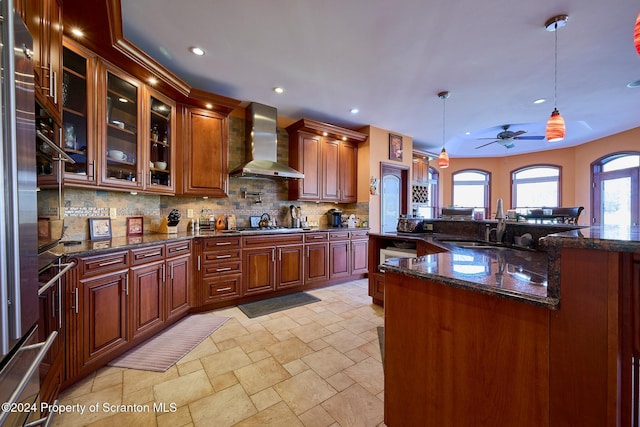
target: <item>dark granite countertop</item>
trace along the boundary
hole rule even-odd
[[[540,239],[541,245],[546,248],[557,248],[566,247],[592,249],[621,252],[633,252],[640,251],[640,226],[594,226],[576,230],[554,233]]]
[[[152,233],[139,236],[116,237],[106,240],[89,240],[76,242],[77,244],[65,246],[63,242],[49,251],[55,254],[67,256],[90,255],[98,254],[105,251],[122,250],[188,239],[204,237],[245,236],[266,234],[275,236],[282,234],[335,231],[347,230],[351,231],[360,230],[368,230],[368,228],[345,228],[316,227],[308,229],[294,228],[286,228],[275,230],[259,230],[261,229],[239,231],[231,230],[224,230],[220,231],[212,230],[202,230],[196,233],[186,232],[171,234]]]
[[[396,258],[388,259],[383,266],[385,270],[428,280],[432,282],[458,287],[554,309],[558,307],[558,298],[549,297],[547,286],[547,256],[545,252],[520,249],[504,246],[458,247],[453,240],[464,240],[463,236],[454,236],[438,234],[431,234],[382,233],[372,235],[385,238],[397,238],[405,240],[422,240],[430,244],[442,247],[446,251],[414,258]]]

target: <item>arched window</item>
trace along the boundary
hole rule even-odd
[[[560,192],[561,184],[561,171],[560,167],[551,165],[537,165],[535,166],[529,166],[516,170],[512,172],[512,197],[511,206],[515,209],[549,207],[559,207],[561,204]]]
[[[452,190],[452,199],[454,207],[479,208],[485,209],[485,217],[490,217],[490,183],[491,175],[489,172],[478,170],[463,170],[454,173],[452,177],[453,181]]]
[[[592,164],[592,196],[591,201],[592,223],[600,225],[638,225],[640,221],[639,179],[640,173],[640,152],[626,152],[607,155]]]

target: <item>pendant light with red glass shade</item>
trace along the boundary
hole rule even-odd
[[[637,51],[640,56],[640,12],[637,17],[634,29],[634,43]]]
[[[443,169],[449,167],[449,157],[446,151],[445,146],[445,100],[449,97],[450,93],[447,91],[443,91],[438,93],[438,97],[443,100],[443,124],[442,128],[443,136],[443,147],[438,159],[438,166]]]
[[[546,139],[550,142],[557,142],[564,139],[566,131],[565,122],[558,109],[557,108],[557,60],[558,46],[557,37],[558,30],[566,25],[568,19],[568,15],[558,15],[548,20],[545,24],[546,30],[555,32],[555,42],[554,85],[554,109],[546,125]]]

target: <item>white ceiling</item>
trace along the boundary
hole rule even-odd
[[[577,145],[640,126],[640,88],[628,88],[626,84],[640,79],[640,57],[633,46],[633,28],[640,4],[629,0],[546,0],[528,1],[506,0],[266,0],[121,0],[125,37],[192,86],[243,101],[264,103],[278,108],[278,114],[294,119],[305,117],[355,129],[368,124],[413,137],[415,148],[439,153],[443,140],[443,102],[436,94],[446,89],[452,93],[446,104],[446,148],[452,157],[496,156],[516,154]],[[515,141],[515,147],[508,150],[497,143],[475,149],[502,130],[501,125],[512,124],[510,131],[526,130],[528,135],[544,135],[546,121],[554,106],[554,33],[545,31],[543,23],[557,14],[569,14],[568,25],[558,32],[558,107],[567,124],[567,136],[560,144],[543,141]],[[207,55],[197,58],[187,50],[194,45],[202,47]],[[281,96],[271,90],[277,85],[286,88]],[[536,98],[547,98],[549,102],[533,105]],[[353,106],[361,110],[356,116],[348,112]]]

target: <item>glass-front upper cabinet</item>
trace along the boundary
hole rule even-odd
[[[58,170],[60,162],[56,160],[60,157],[51,146],[50,143],[59,147],[59,127],[55,122],[52,116],[36,101],[35,106],[36,111],[35,124],[37,133],[36,140],[36,149],[37,183],[38,187],[43,188],[53,187],[57,186],[59,179],[59,175]]]
[[[75,44],[66,42],[63,48],[62,102],[63,108],[62,148],[76,163],[64,162],[64,180],[66,184],[75,183],[87,185],[92,185],[96,183],[96,151],[94,143],[95,137],[90,131],[93,127],[93,117],[88,107],[93,96],[91,76],[93,76],[94,58]]]
[[[142,172],[140,166],[138,137],[139,131],[139,97],[141,89],[138,82],[118,74],[115,70],[106,69],[106,94],[103,105],[106,109],[104,116],[106,125],[103,134],[103,151],[105,155],[102,165],[101,184],[129,188],[136,188],[141,187]]]
[[[154,91],[149,88],[149,117],[148,158],[149,167],[148,180],[146,184],[146,189],[150,191],[163,193],[172,194],[174,190],[174,171],[175,167],[174,156],[174,148],[175,144],[174,131],[174,127],[176,111],[175,103],[171,100]]]

